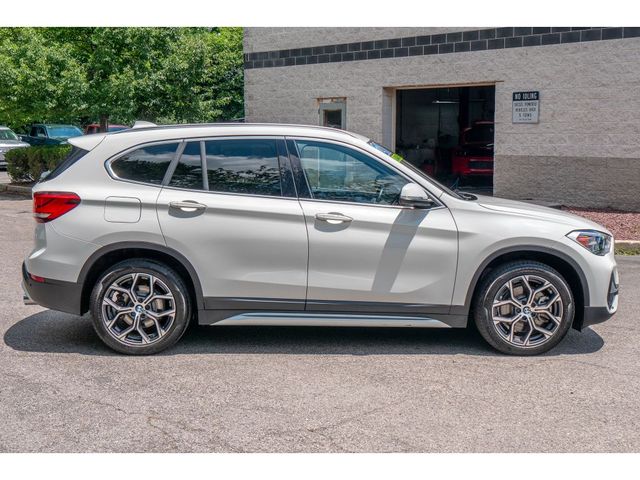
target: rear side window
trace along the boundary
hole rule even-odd
[[[177,142],[158,145],[145,146],[130,152],[122,156],[111,163],[110,167],[114,175],[121,179],[157,185],[161,184],[168,166],[173,159],[179,144]]]
[[[187,143],[181,155],[171,179],[168,186],[181,188],[202,190],[204,188],[200,150],[200,141]]]
[[[273,196],[278,196],[282,195],[276,140],[266,139],[240,139],[236,140],[210,140],[205,142],[207,184],[210,191]]]
[[[55,178],[65,171],[88,153],[88,151],[77,147],[73,146],[70,152],[61,163],[58,164],[41,182],[47,181]]]

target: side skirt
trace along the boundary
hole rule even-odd
[[[224,326],[237,325],[254,326],[316,326],[339,327],[388,327],[441,328],[453,328],[466,326],[467,320],[466,316],[441,314],[430,316],[373,315],[362,314],[327,312],[277,312],[273,311],[265,312],[248,312],[209,310],[200,310],[198,324],[203,325]]]

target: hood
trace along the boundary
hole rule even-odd
[[[30,145],[20,140],[0,140],[0,148],[5,148],[10,147],[8,148],[26,147]]]
[[[477,204],[482,207],[491,210],[521,216],[549,221],[566,225],[574,229],[578,229],[597,230],[612,235],[606,228],[585,218],[560,210],[529,203],[518,201],[479,195],[477,195]]]

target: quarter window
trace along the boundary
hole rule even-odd
[[[207,176],[209,191],[275,196],[282,196],[276,140],[264,139],[240,139],[238,140],[214,140],[206,141],[205,145]]]
[[[121,179],[157,185],[161,184],[168,166],[174,157],[179,143],[170,143],[166,144],[145,146],[126,154],[111,163],[111,169],[116,176]]]
[[[379,161],[365,154],[347,147],[339,145],[313,141],[296,141],[302,167],[308,182],[313,198],[326,200],[385,205],[397,205],[402,187],[409,182],[403,177]]]

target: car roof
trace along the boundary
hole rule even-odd
[[[275,123],[255,123],[233,122],[218,122],[216,123],[182,124],[160,125],[154,125],[135,127],[129,130],[121,132],[114,132],[115,135],[147,131],[174,130],[183,130],[188,131],[194,129],[209,128],[215,131],[229,128],[233,128],[238,130],[237,134],[249,133],[250,134],[255,134],[267,128],[270,132],[280,130],[282,135],[294,135],[291,131],[295,130],[306,133],[313,131],[317,133],[336,133],[350,136],[351,137],[359,137],[358,135],[339,129],[314,125]]]
[[[146,125],[114,132],[98,133],[70,139],[69,143],[83,149],[91,150],[105,139],[110,144],[117,144],[121,147],[147,142],[193,138],[198,138],[247,135],[248,136],[282,136],[317,137],[325,139],[341,140],[350,143],[367,142],[367,138],[357,134],[333,128],[310,125],[263,123],[215,123],[209,124]]]
[[[80,128],[75,125],[71,124],[70,124],[50,123],[35,123],[30,126],[32,127],[38,126],[53,127],[71,127]]]

